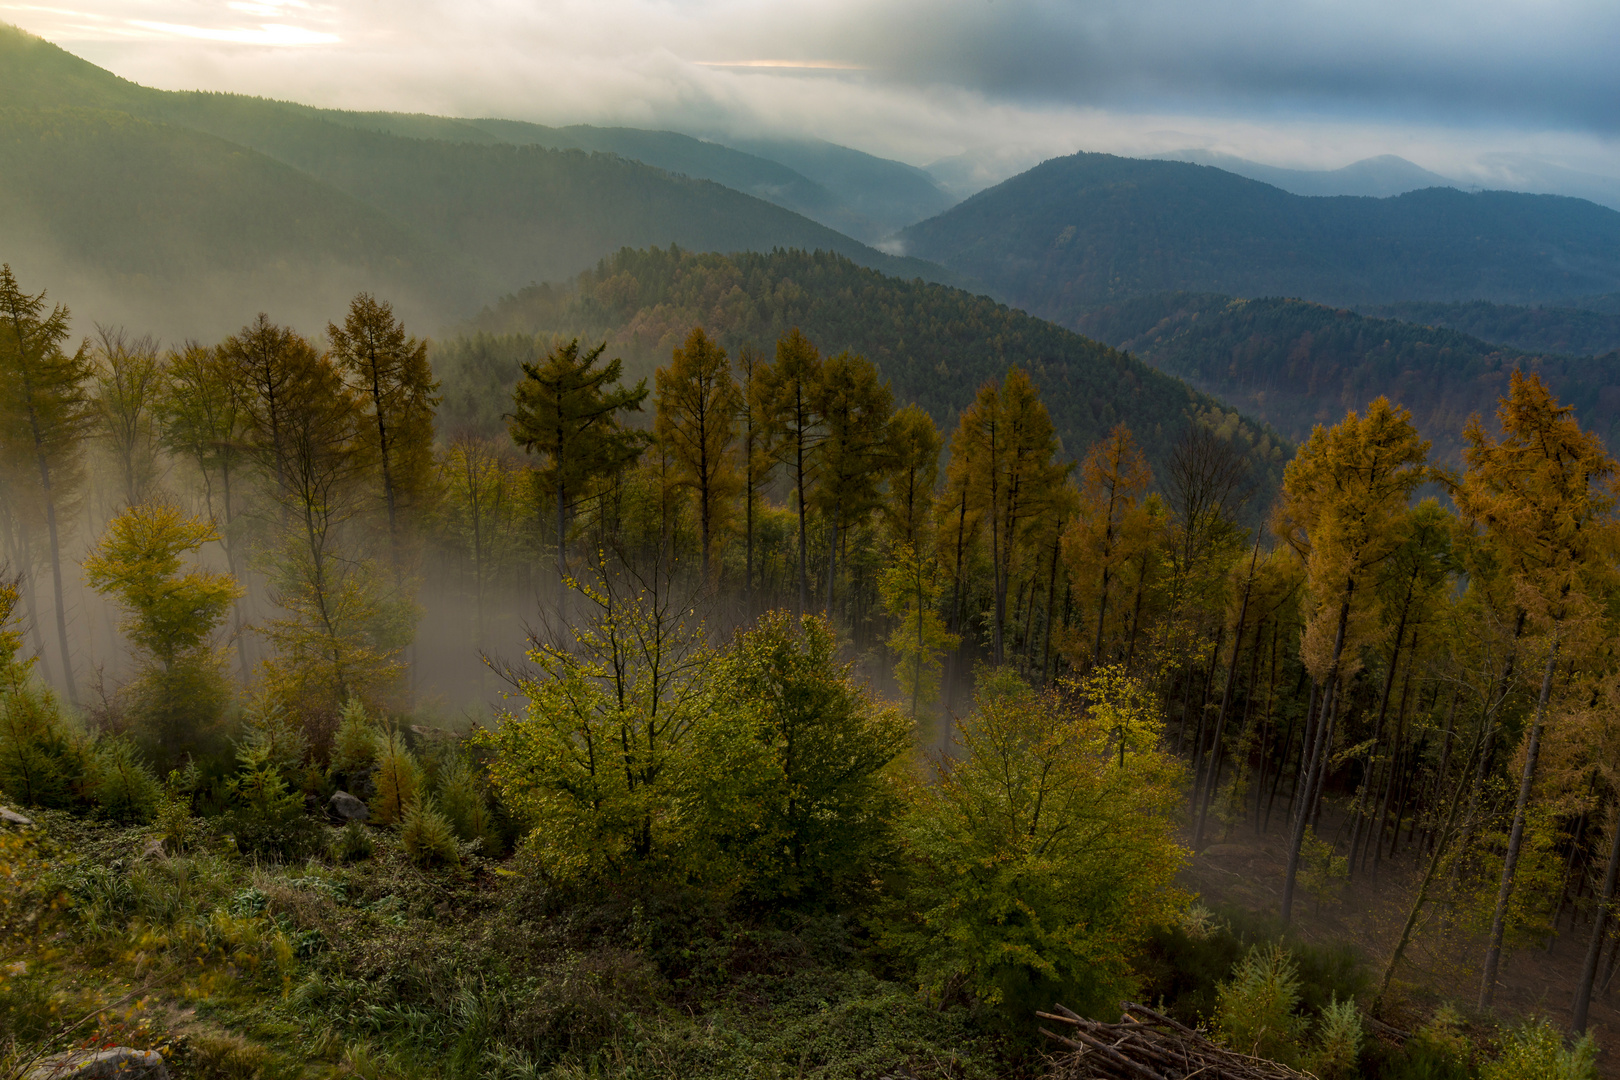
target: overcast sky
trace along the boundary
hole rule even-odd
[[[774,4],[755,0],[91,0],[0,1],[0,16],[138,82],[159,87],[231,90],[332,106],[669,128],[710,136],[777,134],[821,137],[919,165],[965,153],[1000,174],[1055,154],[1087,149],[1142,155],[1188,149],[1218,150],[1281,165],[1328,168],[1379,153],[1396,153],[1446,175],[1483,183],[1528,160],[1620,178],[1620,1],[1589,0],[821,0]]]

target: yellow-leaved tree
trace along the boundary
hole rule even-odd
[[[212,637],[244,590],[232,575],[187,565],[187,558],[220,537],[212,521],[188,515],[172,505],[147,503],[131,506],[115,517],[83,565],[89,584],[100,593],[114,596],[127,613],[122,627],[138,659],[140,673],[126,690],[139,733],[158,762],[171,767],[186,753],[195,752],[217,729],[230,698],[222,654]]]

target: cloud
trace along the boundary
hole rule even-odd
[[[57,7],[0,2],[0,15],[139,82],[173,88],[227,89],[342,107],[668,127],[709,135],[787,134],[820,137],[921,164],[952,157],[969,185],[1078,148],[1145,154],[1200,147],[1293,166],[1336,166],[1369,154],[1396,153],[1460,179],[1503,174],[1485,155],[1514,151],[1576,171],[1620,176],[1620,71],[1608,54],[1620,34],[1620,5],[1594,0],[1221,0],[826,0],[811,5],[749,0],[135,0],[68,0]]]

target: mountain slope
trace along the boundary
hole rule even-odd
[[[849,348],[876,361],[901,402],[918,402],[949,432],[984,380],[1000,379],[1011,365],[1025,367],[1040,387],[1067,455],[1076,458],[1120,420],[1130,425],[1157,467],[1192,416],[1202,417],[1254,446],[1263,487],[1277,482],[1285,449],[1275,434],[1244,420],[1221,403],[1121,352],[982,297],[940,285],[888,278],[836,255],[787,252],[722,256],[662,250],[620,252],[564,290],[540,285],[508,297],[466,326],[463,338],[441,344],[434,363],[445,383],[445,424],[498,429],[500,410],[519,374],[517,364],[558,335],[608,341],[631,379],[650,375],[698,324],[734,354],[748,346],[770,353],[778,336],[799,326],[827,356]]]
[[[1215,167],[1234,174],[1269,184],[1296,195],[1315,196],[1358,196],[1382,198],[1431,187],[1457,187],[1456,182],[1394,155],[1385,155],[1364,159],[1336,169],[1326,170],[1291,169],[1263,164],[1224,153],[1190,150],[1164,156],[1169,159]]]
[[[1295,300],[1238,300],[1222,295],[1175,293],[1135,299],[1100,309],[1078,320],[1081,331],[1126,351],[1272,425],[1291,440],[1303,440],[1315,423],[1331,424],[1381,394],[1411,409],[1418,429],[1434,442],[1435,460],[1459,464],[1462,431],[1472,413],[1491,416],[1514,368],[1539,372],[1560,399],[1575,406],[1581,421],[1616,445],[1620,434],[1620,352],[1594,358],[1526,352],[1482,341],[1459,331],[1355,314],[1351,311]]]
[[[1477,301],[1464,303],[1432,303],[1409,301],[1390,304],[1358,306],[1359,314],[1457,330],[1477,338],[1529,352],[1546,352],[1579,355],[1596,355],[1620,349],[1620,313],[1569,307],[1530,307]]]
[[[946,265],[1038,315],[1069,323],[1088,308],[1163,291],[1182,290],[1251,296],[1286,295],[1332,303],[1489,299],[1502,302],[1542,303],[1620,288],[1620,213],[1579,200],[1552,196],[1428,189],[1387,199],[1302,197],[1216,169],[1181,162],[1135,160],[1099,154],[1080,154],[1046,162],[902,233],[907,253]]]
[[[274,317],[321,322],[338,314],[353,291],[373,288],[397,300],[406,316],[431,328],[470,311],[475,300],[538,280],[570,277],[620,247],[677,243],[698,250],[824,248],[900,274],[944,274],[915,260],[897,260],[783,208],[710,182],[675,175],[617,156],[511,145],[461,121],[418,117],[412,138],[333,119],[306,107],[233,95],[159,92],[135,86],[22,32],[0,28],[0,103],[0,137],[10,151],[0,183],[13,206],[0,257],[11,261],[30,287],[46,287],[93,318],[123,320],[169,337],[218,335],[267,308]],[[234,168],[252,181],[223,180]]]

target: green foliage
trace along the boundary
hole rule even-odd
[[[86,794],[99,812],[113,820],[126,823],[146,822],[153,818],[163,797],[163,792],[155,775],[141,759],[135,746],[126,738],[106,735],[95,742],[90,760]]]
[[[500,852],[500,835],[480,773],[471,766],[460,753],[454,753],[438,777],[438,804],[457,837],[464,842],[481,841],[481,854],[488,856]]]
[[[1224,1044],[1240,1052],[1293,1064],[1299,1061],[1301,1044],[1307,1023],[1296,1011],[1301,1001],[1297,963],[1280,945],[1253,947],[1234,970],[1231,980],[1219,988],[1214,1024],[1217,1034]]]
[[[82,735],[72,729],[62,715],[54,695],[31,680],[26,670],[12,669],[8,686],[0,687],[0,791],[27,806],[68,808],[79,804],[79,786],[88,772],[91,759],[90,747]]]
[[[1173,838],[1181,769],[1152,744],[1119,761],[1110,720],[1101,709],[1071,714],[1054,695],[1034,690],[1006,670],[981,673],[974,717],[958,724],[955,754],[940,761],[935,782],[916,791],[906,827],[908,848],[914,859],[916,925],[898,931],[899,945],[916,958],[922,984],[936,996],[959,984],[1018,1019],[1043,1001],[1066,1000],[1086,1009],[1107,1010],[1134,989],[1131,960],[1151,928],[1171,921],[1184,900],[1172,883],[1185,855]]]
[[[1363,1037],[1361,1014],[1352,998],[1341,1002],[1334,998],[1322,1011],[1318,1021],[1312,1047],[1307,1055],[1310,1071],[1322,1080],[1342,1080],[1355,1075]]]
[[[372,858],[376,850],[376,845],[366,827],[359,822],[351,821],[333,835],[328,845],[328,852],[335,862],[344,864],[358,862]]]
[[[300,792],[290,788],[275,760],[273,744],[266,739],[254,738],[243,744],[238,753],[238,773],[229,783],[230,805],[223,817],[223,825],[234,837],[238,848],[243,852],[285,859],[296,859],[308,854],[318,844],[320,825],[304,811],[304,801]]]
[[[330,769],[336,783],[362,798],[365,793],[354,791],[362,783],[370,784],[369,777],[376,767],[379,755],[385,744],[382,734],[367,713],[364,704],[357,698],[351,697],[344,705],[333,740],[330,762]]]
[[[1497,304],[1485,301],[1449,302],[1403,301],[1384,305],[1358,306],[1357,311],[1362,315],[1455,330],[1486,342],[1496,342],[1525,352],[1593,356],[1620,350],[1620,312],[1603,310],[1589,297],[1581,307],[1527,306]]]
[[[452,340],[443,346],[445,395],[452,402],[473,397],[464,384],[514,386],[522,373],[510,360],[536,358],[556,336],[607,339],[633,375],[652,372],[697,324],[734,357],[746,346],[767,346],[796,326],[828,356],[847,351],[869,358],[891,384],[896,401],[916,403],[944,428],[972,401],[980,385],[1018,366],[1041,388],[1058,440],[1073,453],[1097,441],[1121,420],[1137,433],[1155,470],[1166,460],[1186,416],[1207,414],[1221,403],[1135,359],[985,297],[923,281],[882,276],[838,255],[797,251],[719,255],[667,249],[619,252],[579,278],[572,291],[562,295],[552,286],[531,286],[503,300],[466,327],[468,333],[521,333],[522,338],[489,337]],[[1271,485],[1281,469],[1282,446],[1279,436],[1234,417],[1235,432]]]
[[[175,854],[185,854],[200,839],[204,826],[203,822],[194,815],[193,794],[198,776],[193,765],[185,773],[172,769],[164,783],[154,818],[155,830],[164,842],[166,849]]]
[[[1595,1080],[1598,1075],[1596,1065],[1597,1047],[1590,1034],[1584,1034],[1571,1045],[1567,1045],[1561,1033],[1545,1020],[1528,1022],[1510,1034],[1497,1058],[1481,1068],[1479,1080]]]
[[[823,896],[867,881],[891,843],[890,826],[897,809],[898,791],[888,766],[908,748],[912,727],[896,709],[877,702],[856,682],[850,665],[839,663],[832,628],[824,619],[778,611],[766,614],[739,636],[722,664],[719,682],[724,721],[743,734],[751,762],[728,780],[717,769],[715,782],[731,783],[732,812],[749,816],[712,822],[711,828],[749,851],[743,862],[753,876],[752,891],[763,897],[801,899]]]
[[[459,865],[460,857],[454,832],[449,821],[438,810],[430,796],[419,796],[409,803],[400,824],[400,841],[408,857],[419,867],[442,865],[452,866]]]
[[[933,705],[937,697],[943,655],[960,646],[961,636],[950,633],[937,608],[944,586],[937,564],[925,561],[907,545],[894,554],[889,568],[883,574],[880,587],[886,609],[896,625],[887,645],[898,658],[894,670],[904,700],[909,703],[914,721],[924,707]]]

